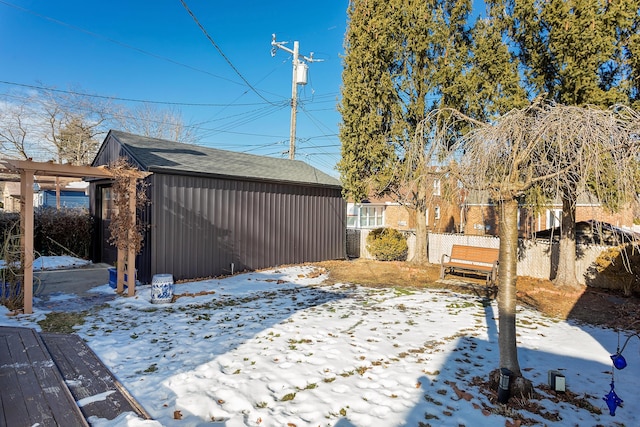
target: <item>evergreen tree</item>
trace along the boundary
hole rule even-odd
[[[429,164],[412,154],[417,150],[415,134],[418,125],[433,108],[460,104],[465,97],[464,71],[468,64],[469,48],[469,33],[467,19],[471,5],[470,1],[434,0],[354,0],[349,4],[342,88],[340,137],[342,144],[342,158],[338,165],[346,196],[358,202],[370,195],[391,194],[399,201],[415,210],[417,235],[415,261],[426,261],[426,212],[429,195],[427,189],[432,170]]]
[[[66,163],[74,165],[86,165],[90,164],[98,149],[100,143],[96,138],[93,127],[82,122],[81,118],[77,117],[73,117],[64,127],[60,129],[60,133],[54,139],[58,152],[60,163]]]
[[[487,6],[489,11],[488,16],[477,20],[472,31],[471,64],[466,80],[465,106],[461,111],[466,111],[467,115],[481,121],[488,121],[513,109],[525,107],[529,103],[525,89],[521,86],[521,78],[518,70],[519,60],[510,50],[505,42],[508,30],[509,17],[504,15],[505,10],[503,6],[490,2]]]

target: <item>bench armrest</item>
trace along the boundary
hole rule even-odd
[[[450,255],[446,254],[442,254],[441,259],[441,264],[444,264],[445,260],[445,257],[449,258],[449,260],[451,259]]]

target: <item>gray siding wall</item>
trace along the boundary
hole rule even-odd
[[[144,168],[128,154],[126,150],[113,138],[109,137],[104,143],[96,157],[92,163],[92,166],[108,165],[120,158],[126,158],[131,163],[139,169],[144,170]]]
[[[151,246],[150,277],[142,279],[148,281],[153,274],[172,273],[175,280],[231,274],[232,264],[235,272],[291,264],[332,259],[344,259],[346,255],[346,208],[340,189],[174,175],[156,173],[151,176],[152,224],[147,249]]]

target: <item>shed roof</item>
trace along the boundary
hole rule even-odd
[[[195,145],[136,135],[120,131],[111,130],[105,140],[105,144],[112,136],[141,167],[150,172],[181,174],[195,174],[231,177],[246,179],[310,184],[337,187],[341,186],[338,180],[323,172],[301,161],[269,157],[216,149]]]

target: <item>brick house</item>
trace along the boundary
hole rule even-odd
[[[498,235],[498,228],[499,218],[497,204],[491,200],[487,193],[475,192],[470,192],[467,196],[462,207],[463,233],[471,235],[489,235],[494,236]],[[631,204],[619,212],[613,213],[607,211],[594,197],[587,194],[584,194],[578,198],[576,209],[576,222],[587,221],[592,219],[611,224],[618,227],[630,228],[633,226],[634,212]],[[531,237],[535,232],[560,226],[562,210],[562,204],[559,200],[549,206],[542,209],[537,214],[530,208],[524,206],[519,209],[518,216],[518,229],[520,237]]]
[[[415,214],[413,208],[395,201],[389,196],[371,197],[359,203],[347,202],[347,227],[354,229],[370,229],[382,227],[388,227],[403,231],[412,231],[416,229]],[[433,191],[430,197],[430,202],[426,214],[427,218],[426,223],[428,232],[459,232],[461,228],[461,205],[449,202],[442,194],[440,180],[434,178],[433,185]]]
[[[497,204],[491,200],[487,192],[468,192],[460,191],[459,203],[452,203],[441,195],[438,180],[434,180],[432,197],[427,212],[427,231],[439,233],[461,233],[471,235],[484,235],[497,236],[499,219]],[[415,216],[412,208],[392,200],[389,196],[376,198],[371,197],[360,203],[347,203],[347,227],[353,229],[371,229],[381,227],[389,227],[404,231],[415,231]],[[576,222],[592,220],[593,219],[619,227],[632,228],[635,211],[631,205],[615,213],[608,212],[594,197],[586,194],[579,197],[576,212]],[[535,232],[559,226],[562,212],[562,203],[558,201],[535,214],[532,208],[520,207],[518,221],[520,237],[531,237]]]

